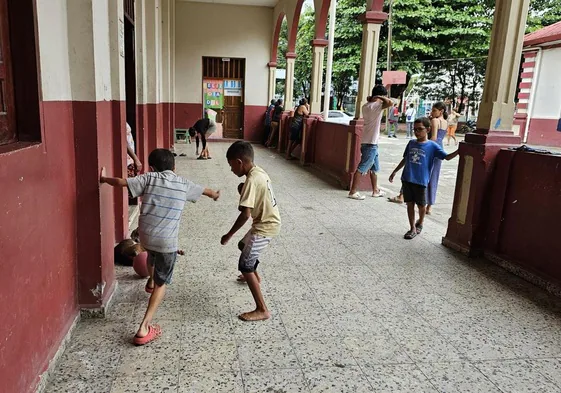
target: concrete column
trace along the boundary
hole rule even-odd
[[[75,166],[80,179],[77,183],[75,207],[78,212],[76,226],[76,263],[78,275],[78,301],[83,311],[97,315],[103,315],[115,287],[115,275],[112,251],[116,241],[120,241],[127,232],[128,217],[126,207],[126,196],[123,191],[99,185],[99,169],[105,166],[109,174],[116,176],[126,176],[125,165],[126,146],[125,127],[123,40],[122,2],[115,2],[107,0],[84,0],[65,3],[67,40],[56,40],[63,45],[69,44],[64,52],[69,53],[67,70],[72,104],[71,110],[74,132]],[[50,29],[53,21],[40,21],[40,26]],[[51,61],[50,54],[42,56],[42,62]]]
[[[170,121],[171,83],[171,11],[170,6],[171,0],[161,0],[161,15],[162,35],[161,58],[162,69],[161,74],[162,78],[161,89],[161,95],[160,100],[161,104],[163,132],[163,148],[171,148],[172,141],[171,143],[173,131]]]
[[[516,92],[519,68],[521,56],[523,39],[530,0],[496,0],[495,13],[484,87],[477,123],[478,132],[487,134],[490,130],[497,131],[512,131],[514,108],[514,100]]]
[[[170,3],[170,102],[171,102],[170,106],[171,116],[170,114],[171,132],[171,145],[175,144],[174,136],[175,122],[175,0],[171,0]]]
[[[503,199],[499,203],[491,198],[494,187],[504,187],[508,182],[508,173],[495,174],[497,155],[502,148],[520,144],[520,136],[515,136],[512,131],[514,110],[514,99],[520,63],[522,44],[529,4],[529,0],[497,0],[496,5],[483,97],[479,112],[477,132],[467,134],[464,142],[460,144],[460,156],[452,216],[449,220],[447,232],[443,240],[444,245],[474,256],[481,255],[490,245],[489,239],[497,236],[493,221],[500,223]]]
[[[273,62],[268,62],[269,71],[268,86],[268,90],[269,102],[275,98],[276,88],[276,77],[277,63]]]
[[[292,52],[286,54],[286,68],[285,91],[285,101],[284,106],[287,111],[291,107],[292,109],[293,101],[294,77],[294,69],[296,54]]]
[[[379,41],[381,24],[387,19],[388,15],[381,11],[381,6],[379,11],[369,11],[362,15],[361,18],[363,25],[362,50],[361,53],[361,63],[359,77],[359,85],[355,115],[355,120],[362,117],[361,109],[375,84],[376,80],[376,71]]]
[[[323,71],[325,47],[328,45],[328,41],[324,39],[316,39],[312,41],[313,53],[311,86],[310,109],[311,113],[316,114],[321,113],[321,103],[323,79]]]

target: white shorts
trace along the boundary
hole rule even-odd
[[[243,273],[251,273],[255,271],[259,262],[258,258],[261,253],[268,245],[272,239],[272,238],[265,237],[260,235],[254,234],[249,231],[240,243],[240,249],[243,247],[239,260],[238,270]]]

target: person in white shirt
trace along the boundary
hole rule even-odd
[[[406,112],[406,117],[407,133],[406,135],[408,139],[414,138],[413,137],[413,128],[414,122],[416,118],[417,112],[415,108],[413,103],[412,102]]]
[[[359,185],[360,176],[369,173],[372,185],[372,197],[382,197],[385,193],[379,189],[377,185],[377,172],[379,172],[378,142],[380,134],[380,127],[383,110],[392,106],[392,101],[387,97],[387,89],[382,85],[376,85],[372,91],[372,96],[367,98],[367,103],[363,105],[362,110],[364,121],[364,127],[361,142],[361,160],[354,175],[348,198],[359,200],[364,200],[365,196],[361,195],[357,190]]]

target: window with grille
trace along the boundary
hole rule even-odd
[[[15,106],[14,99],[12,66],[11,61],[10,38],[9,26],[8,7],[7,0],[0,0],[0,145],[16,142]]]
[[[245,59],[229,58],[203,57],[203,78],[238,79],[243,79],[245,75]]]
[[[0,146],[12,144],[19,142],[41,142],[41,135],[39,101],[39,75],[37,63],[36,45],[35,0],[0,0]],[[1,152],[7,151],[3,148]]]

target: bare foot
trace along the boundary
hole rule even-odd
[[[266,320],[270,318],[271,316],[270,312],[266,311],[262,311],[254,310],[255,311],[239,314],[238,318],[243,321],[257,321]]]

